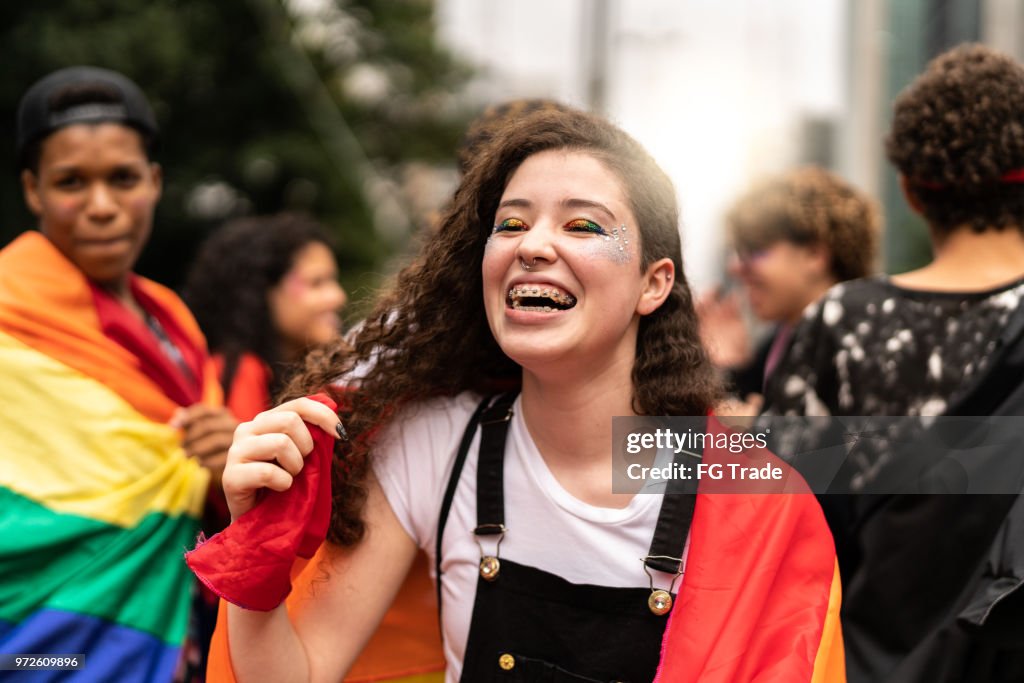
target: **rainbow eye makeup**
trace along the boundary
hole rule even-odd
[[[630,240],[628,229],[624,223],[607,230],[599,224],[589,219],[580,217],[570,220],[561,227],[562,235],[574,235],[583,237],[592,235],[596,238],[580,239],[572,238],[572,245],[566,243],[564,248],[581,249],[586,253],[602,257],[620,265],[632,261],[632,253],[629,246]],[[493,225],[491,236],[487,240],[487,249],[492,245],[492,237],[500,232],[513,235],[528,232],[532,228],[520,218],[509,217]],[[556,234],[542,239],[557,239]]]
[[[526,229],[527,225],[521,220],[517,218],[509,218],[493,226],[492,234],[509,231],[520,231]]]
[[[571,221],[565,225],[565,228],[571,231],[578,232],[587,232],[602,235],[607,235],[606,231],[599,225],[587,219],[579,218]]]

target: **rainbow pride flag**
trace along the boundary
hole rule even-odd
[[[193,582],[181,554],[194,541],[209,479],[208,473],[182,451],[178,432],[166,424],[177,407],[200,401],[217,405],[220,391],[199,330],[182,303],[172,292],[143,278],[132,277],[132,294],[182,351],[184,370],[166,357],[141,322],[92,284],[41,235],[30,231],[0,252],[0,654],[84,654],[84,669],[38,673],[31,680],[128,681],[164,681],[172,679],[186,631]]]

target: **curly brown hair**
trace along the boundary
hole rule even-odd
[[[827,248],[830,258],[830,272],[837,282],[866,276],[873,272],[881,228],[881,215],[875,201],[839,177],[819,167],[810,166],[796,169],[761,182],[737,200],[728,213],[726,221],[731,240],[736,248],[742,251],[757,251],[777,241],[786,241],[803,246],[822,245]]]
[[[893,122],[886,143],[888,157],[907,181],[908,188],[919,201],[925,217],[934,228],[943,232],[968,224],[976,232],[1011,227],[1024,230],[1024,182],[1005,182],[1006,173],[1024,169],[1024,64],[981,44],[964,44],[933,59],[922,74],[895,99]]]
[[[456,158],[460,173],[465,174],[472,162],[478,158],[480,150],[492,141],[496,132],[508,122],[541,110],[566,110],[572,108],[555,100],[539,98],[511,99],[488,107],[468,125],[466,132],[456,152]]]
[[[244,353],[253,353],[268,365],[272,374],[269,390],[272,395],[278,394],[294,364],[286,355],[283,340],[274,322],[267,295],[294,266],[297,255],[310,244],[319,243],[334,251],[334,246],[324,226],[311,216],[297,212],[284,212],[279,214],[242,217],[230,220],[215,231],[203,242],[189,270],[181,296],[197,320],[212,352],[222,354],[227,368],[234,368]]]
[[[642,273],[655,260],[670,256],[678,274],[667,299],[659,309],[641,319],[632,378],[634,411],[647,415],[705,415],[720,394],[717,380],[699,340],[696,313],[682,266],[677,201],[671,181],[636,141],[602,118],[572,109],[541,111],[519,117],[497,131],[491,143],[485,145],[461,182],[434,238],[425,242],[419,255],[384,293],[348,347],[310,356],[305,373],[292,383],[290,395],[300,395],[324,386],[358,367],[370,367],[355,386],[332,391],[345,406],[339,411],[353,439],[336,460],[330,540],[346,545],[358,541],[365,530],[361,519],[369,452],[377,430],[403,405],[434,397],[471,391],[483,394],[520,387],[522,369],[502,352],[490,330],[482,301],[482,259],[499,200],[512,174],[526,158],[545,150],[568,150],[588,153],[603,163],[620,178],[639,226]]]

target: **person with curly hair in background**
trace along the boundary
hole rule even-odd
[[[211,656],[221,675],[246,680],[340,680],[379,619],[419,547],[428,553],[435,569],[449,681],[601,680],[734,682],[751,680],[842,681],[841,636],[835,628],[838,594],[833,544],[813,495],[712,496],[679,479],[679,495],[639,494],[613,490],[612,415],[690,415],[719,430],[707,416],[720,390],[700,343],[695,312],[682,264],[676,193],[669,179],[637,142],[600,117],[565,109],[532,113],[503,128],[472,163],[433,238],[381,297],[349,348],[312,357],[308,371],[293,382],[293,396],[320,390],[362,362],[368,371],[347,395],[334,392],[349,435],[336,450],[328,541],[312,561],[312,580],[292,587],[262,570],[276,554],[284,521],[267,515],[296,491],[313,491],[340,422],[334,410],[308,398],[293,399],[238,429],[227,474],[232,526],[191,553],[192,567],[236,596],[218,630]],[[259,586],[238,585],[255,571],[265,575]],[[262,528],[276,529],[260,544]]]
[[[961,45],[937,57],[897,99],[885,150],[898,172],[906,201],[927,220],[934,255],[930,263],[915,271],[839,284],[806,313],[788,354],[771,379],[766,396],[767,413],[778,415],[904,416],[1021,415],[1022,370],[1018,363],[1024,286],[1024,64],[982,45]],[[837,541],[844,584],[843,620],[851,682],[1024,681],[1024,590],[1024,544],[1021,539],[1024,511],[1016,495],[826,495],[821,498]],[[876,449],[854,463],[843,488],[860,491],[900,464],[890,450]]]
[[[730,261],[729,274],[741,283],[746,301],[755,317],[776,326],[752,351],[747,327],[742,315],[740,297],[734,293],[722,295],[716,290],[702,297],[697,304],[702,336],[715,365],[726,371],[727,387],[747,404],[747,415],[758,414],[764,383],[782,357],[804,310],[837,283],[867,276],[874,270],[881,227],[880,212],[873,201],[840,177],[821,168],[810,166],[795,169],[758,183],[735,202],[726,218],[729,240],[736,254]]]
[[[188,274],[183,296],[203,330],[213,354],[229,408],[244,421],[269,408],[288,377],[289,370],[299,366],[309,349],[335,341],[342,331],[340,313],[348,298],[337,279],[337,267],[329,237],[317,221],[303,214],[285,213],[271,216],[241,217],[225,224],[204,241]]]
[[[229,407],[240,420],[250,420],[273,406],[275,399],[310,350],[338,341],[342,330],[340,313],[348,298],[339,283],[332,243],[322,225],[310,216],[298,213],[281,214],[238,218],[223,225],[202,244],[189,274],[183,295],[209,340]],[[409,573],[392,609],[386,614],[379,629],[345,679],[349,681],[440,681],[440,675],[428,676],[444,666],[425,558],[420,557]],[[217,519],[208,519],[207,534],[218,531],[229,522],[225,501],[220,495]],[[216,595],[208,592],[208,614],[215,613]],[[214,623],[211,616],[206,634],[208,640]]]

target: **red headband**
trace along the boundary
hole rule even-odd
[[[996,182],[1012,184],[1015,183],[1024,183],[1024,168],[1006,172],[998,178]],[[915,179],[910,181],[912,185],[922,188],[932,190],[940,190],[948,187],[947,184],[931,181]]]

